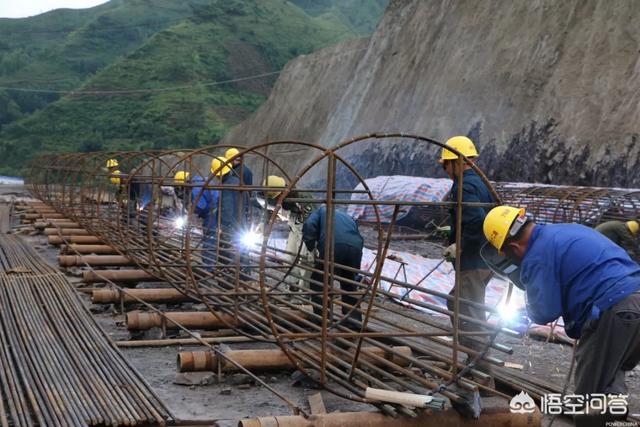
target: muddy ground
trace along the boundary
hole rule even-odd
[[[175,347],[123,348],[122,351],[130,362],[142,375],[177,418],[188,420],[217,420],[222,427],[236,425],[239,418],[291,414],[290,409],[285,402],[277,397],[265,387],[250,381],[246,376],[237,374],[225,375],[222,382],[218,383],[216,377],[210,376],[211,385],[179,385],[174,383],[176,376],[176,357],[178,352],[203,349],[199,346]],[[550,343],[526,337],[520,338],[501,336],[499,342],[513,348],[513,354],[491,353],[502,360],[523,365],[522,371],[558,385],[564,385],[572,355],[572,347],[564,344]],[[319,391],[309,383],[294,386],[291,372],[260,373],[260,379],[286,397],[294,404],[306,409],[308,396]],[[80,296],[104,331],[115,341],[129,339],[130,335],[124,326],[124,316],[113,306],[96,306],[91,303],[88,294],[80,292]],[[323,391],[322,395],[328,411],[342,411],[373,410],[372,406],[352,402]],[[640,413],[640,366],[627,375],[631,413]],[[425,255],[432,256],[442,249],[430,243],[417,241],[405,242],[393,241],[392,249],[413,251]],[[22,236],[33,244],[40,254],[53,265],[57,265],[58,251],[47,244],[44,236],[31,236],[26,233]],[[507,406],[507,401],[496,398],[484,399],[484,406]],[[262,348],[264,344],[247,343],[230,345],[231,349]],[[561,418],[555,421],[554,426],[572,425],[570,421]],[[71,282],[80,288],[84,287],[77,277],[69,276]],[[159,331],[146,332],[146,338],[158,338]],[[374,232],[365,231],[367,242]],[[550,418],[545,417],[544,425],[549,424]],[[186,308],[173,306],[174,311]],[[447,322],[447,318],[439,318],[438,321]],[[568,387],[569,393],[572,389],[571,382]]]

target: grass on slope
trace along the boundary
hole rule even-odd
[[[20,19],[0,19],[0,87],[35,89],[42,88],[65,91],[79,87],[87,77],[141,45],[148,37],[163,29],[171,26],[192,14],[192,5],[206,4],[210,0],[193,0],[177,2],[173,0],[113,0],[95,8],[76,10],[66,9],[56,10],[33,17]],[[59,98],[59,94],[0,89],[0,127],[43,107]]]
[[[356,35],[355,31],[340,21],[312,18],[290,2],[279,0],[217,0],[195,8],[193,17],[151,37],[138,49],[100,71],[82,87],[82,91],[138,90],[143,89],[151,92],[90,96],[67,96],[25,119],[5,127],[0,136],[3,141],[0,151],[0,173],[15,173],[25,160],[38,153],[80,150],[194,147],[216,143],[228,128],[245,118],[265,100],[277,76],[229,84],[204,84],[200,82],[217,82],[279,70],[293,57]],[[174,86],[186,86],[180,90],[163,90]]]

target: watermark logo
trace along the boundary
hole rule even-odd
[[[540,409],[543,414],[552,415],[573,415],[594,414],[626,415],[628,411],[628,395],[618,394],[607,394],[597,393],[581,395],[579,394],[569,394],[565,395],[554,393],[542,395]],[[511,399],[509,406],[512,413],[523,414],[528,414],[533,413],[536,409],[536,405],[532,397],[527,393],[522,391]]]
[[[575,394],[562,395],[560,394],[544,394],[541,400],[541,410],[543,414],[556,415],[562,414],[567,415],[599,414],[624,415],[627,413],[628,405],[628,395],[618,394],[612,394],[594,393],[585,395]]]
[[[510,410],[513,413],[518,413],[522,414],[531,413],[535,412],[536,406],[534,401],[528,393],[521,391],[520,393],[512,398],[509,404]]]

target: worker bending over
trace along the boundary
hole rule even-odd
[[[489,242],[519,267],[519,275],[514,282],[525,290],[527,297],[527,311],[531,320],[539,324],[546,324],[563,316],[567,335],[578,340],[576,354],[575,393],[581,395],[597,393],[614,394],[626,394],[625,372],[633,369],[640,360],[640,266],[631,260],[624,250],[591,228],[576,224],[536,224],[526,218],[524,209],[507,206],[500,206],[491,210],[484,220],[484,233]],[[576,425],[603,425],[614,417],[593,415],[576,417]]]
[[[637,260],[640,253],[638,245],[637,235],[640,227],[639,223],[635,220],[626,222],[613,220],[605,222],[597,226],[595,229],[618,245],[625,249],[632,259]]]
[[[333,233],[333,260],[325,258],[325,244],[327,236],[326,221],[327,207],[323,205],[309,216],[303,226],[303,239],[308,251],[318,250],[318,255],[315,268],[321,272],[314,272],[311,276],[310,289],[315,292],[322,292],[324,280],[324,260],[360,270],[364,241],[359,232],[357,224],[351,217],[335,209],[333,217],[333,230],[328,231]],[[357,286],[349,281],[355,281],[356,272],[354,272],[335,265],[334,270],[336,279],[340,282],[341,290],[345,292],[353,292],[357,290]],[[358,301],[357,296],[342,294],[342,314],[348,314]],[[323,301],[321,295],[314,295],[311,300],[315,303],[313,309],[315,314],[322,316],[322,307]],[[360,322],[362,318],[359,307],[354,309],[350,317]],[[329,283],[329,287],[333,288],[333,283]]]

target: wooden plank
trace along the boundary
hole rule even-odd
[[[308,400],[311,412],[312,415],[321,414],[326,414],[326,409],[323,401],[321,392],[316,393],[316,394],[309,396]]]
[[[11,218],[10,211],[11,213],[10,205],[6,204],[0,204],[0,233],[8,233],[11,228]]]

